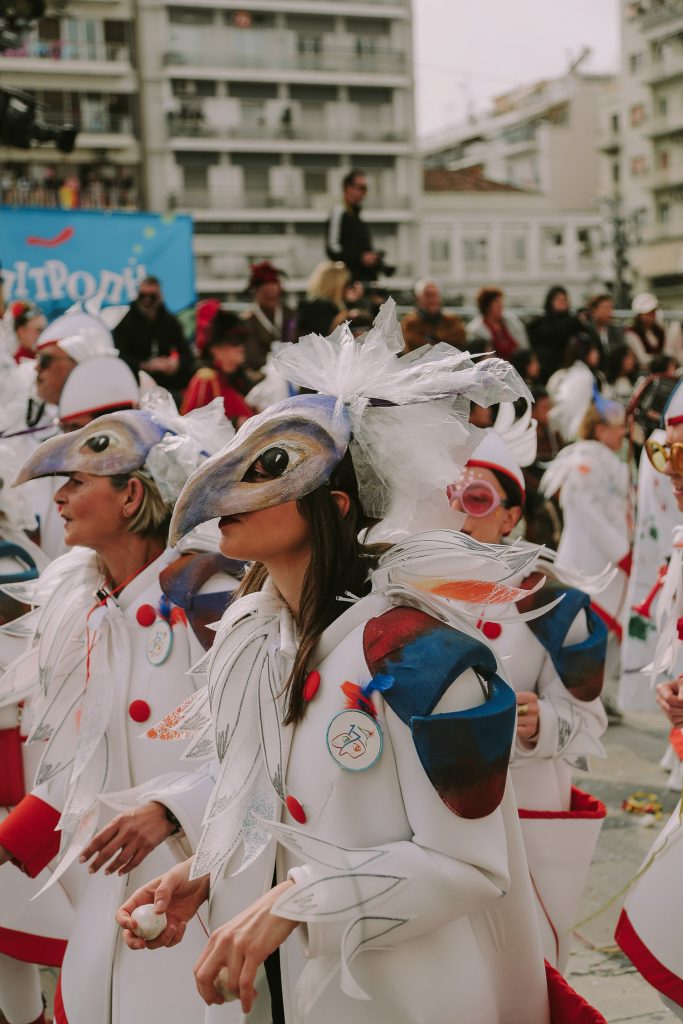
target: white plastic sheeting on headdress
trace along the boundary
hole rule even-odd
[[[17,474],[22,462],[19,450],[9,442],[0,441],[0,531],[5,525],[13,530],[33,530],[36,526],[36,517],[31,509],[24,490],[20,488],[12,488],[11,484]]]
[[[234,428],[225,416],[222,398],[215,399],[208,405],[181,416],[171,395],[163,387],[153,387],[140,392],[140,408],[150,414],[155,421],[167,427],[169,432],[149,452],[144,467],[153,478],[162,496],[167,503],[174,503],[190,475],[211,455],[225,446],[234,436]]]
[[[661,681],[664,674],[670,679],[678,665],[681,648],[681,641],[678,630],[678,623],[683,613],[683,589],[681,585],[683,566],[683,526],[676,526],[673,532],[673,542],[671,558],[656,605],[655,614],[657,641],[652,666],[652,686]]]
[[[468,461],[468,465],[494,469],[507,475],[516,481],[524,496],[526,487],[522,467],[532,464],[536,456],[537,444],[536,422],[532,419],[529,405],[522,416],[517,420],[513,403],[501,403],[497,417],[493,427],[486,430],[484,439],[474,452],[472,458]]]
[[[487,406],[521,397],[532,400],[527,387],[509,362],[495,358],[474,362],[469,355],[448,345],[427,346],[401,359],[404,343],[393,300],[385,302],[370,332],[356,339],[345,323],[328,338],[310,334],[294,345],[283,346],[274,359],[275,368],[290,382],[334,397],[349,413],[353,434],[351,450],[362,505],[367,515],[384,519],[383,530],[387,537],[413,533],[422,521],[429,528],[454,524],[445,489],[481,439],[481,434],[468,424],[469,402]]]

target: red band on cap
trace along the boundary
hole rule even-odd
[[[683,414],[671,417],[666,417],[666,424],[669,426],[674,426],[683,423]]]
[[[495,463],[474,459],[470,459],[466,464],[467,467],[471,467],[484,468],[495,472],[499,472],[511,479],[520,490],[522,495],[522,500],[525,500],[526,494],[524,485],[520,481],[518,477],[513,474],[510,470],[505,467]]]

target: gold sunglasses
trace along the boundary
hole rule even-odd
[[[649,438],[645,443],[645,447],[649,460],[653,467],[657,472],[664,473],[667,462],[671,462],[671,468],[676,475],[683,475],[683,442],[668,443],[662,444]]]

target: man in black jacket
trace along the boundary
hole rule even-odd
[[[334,207],[328,220],[326,231],[326,253],[331,260],[343,262],[349,269],[354,280],[369,281],[375,280],[381,271],[387,272],[387,268],[383,265],[382,253],[373,249],[370,231],[361,218],[361,205],[367,193],[367,178],[362,170],[354,169],[345,175],[343,182],[343,203]]]
[[[193,357],[179,321],[164,305],[160,282],[156,277],[148,276],[141,282],[137,298],[112,333],[121,357],[137,375],[139,369],[148,372],[157,383],[171,392],[175,398],[179,398],[193,371]]]

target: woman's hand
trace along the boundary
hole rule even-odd
[[[671,723],[677,727],[683,726],[683,676],[679,676],[677,679],[656,685],[656,699],[658,703]]]
[[[84,849],[79,859],[80,863],[84,863],[97,854],[88,869],[91,874],[96,872],[110,860],[104,874],[112,874],[118,870],[119,875],[126,874],[141,864],[148,854],[170,836],[175,827],[167,820],[164,806],[157,802],[148,802],[130,813],[118,815],[113,821],[96,835]]]
[[[527,691],[520,691],[516,694],[517,712],[517,736],[525,747],[534,747],[539,728],[539,701],[536,693]]]
[[[116,920],[124,933],[124,940],[130,949],[154,949],[176,945],[181,941],[188,923],[209,895],[209,875],[191,881],[189,877],[192,861],[191,857],[137,890],[117,911]],[[151,903],[157,913],[167,913],[167,926],[155,940],[146,941],[134,934],[135,908]]]
[[[194,968],[194,973],[199,994],[208,1005],[225,1003],[226,999],[217,992],[214,983],[221,969],[225,966],[228,975],[227,988],[241,1000],[242,1010],[246,1015],[250,1012],[255,997],[254,982],[258,967],[279,947],[297,926],[298,922],[285,919],[272,914],[271,908],[280,896],[293,885],[294,881],[288,880],[276,886],[240,914],[214,932]]]

